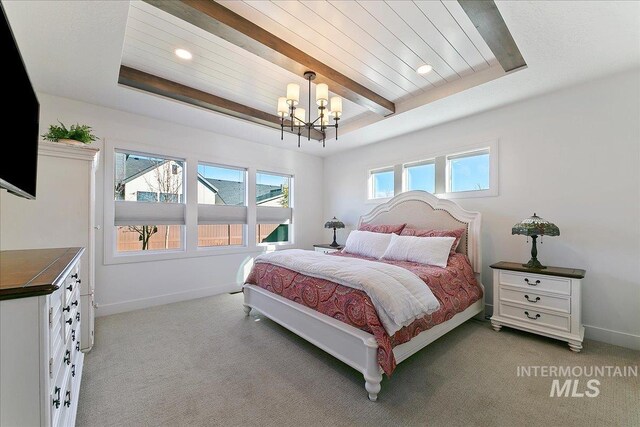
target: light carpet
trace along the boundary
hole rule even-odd
[[[391,378],[384,378],[378,402],[368,401],[361,374],[261,315],[244,317],[241,294],[210,297],[109,316],[96,319],[96,344],[86,356],[78,412],[77,424],[91,426],[185,425],[206,426],[362,426],[366,425],[419,426],[625,426],[640,425],[640,378],[601,378],[599,397],[549,397],[552,378],[523,378],[517,376],[517,366],[624,366],[640,364],[640,352],[587,340],[581,354],[570,352],[565,343],[504,328],[499,332],[493,331],[488,323],[472,320],[455,329],[399,365]],[[581,378],[579,391],[585,388],[586,378]]]

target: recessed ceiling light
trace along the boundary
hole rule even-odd
[[[192,53],[184,49],[179,48],[174,50],[175,55],[182,59],[188,60],[192,59]]]
[[[434,68],[430,65],[428,63],[417,68],[417,70],[416,70],[418,74],[426,74],[432,71],[433,69]]]

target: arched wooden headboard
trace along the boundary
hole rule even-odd
[[[481,274],[481,248],[480,244],[481,226],[481,213],[468,211],[453,201],[439,198],[425,191],[410,191],[405,192],[378,206],[369,213],[360,217],[358,225],[365,224],[397,224],[406,223],[408,228],[443,230],[450,230],[462,228],[467,228],[456,251],[467,255],[476,274]]]

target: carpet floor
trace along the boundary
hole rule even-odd
[[[599,377],[600,384],[598,397],[550,397],[552,377],[518,377],[517,366],[634,366],[640,364],[640,352],[587,340],[580,354],[571,353],[565,343],[504,328],[499,332],[492,331],[488,322],[472,320],[455,329],[399,365],[391,378],[384,378],[378,402],[368,401],[361,374],[259,314],[244,317],[241,294],[227,294],[150,308],[96,319],[96,346],[86,355],[76,424],[83,426],[182,426],[317,426],[419,426],[640,426],[640,377]],[[588,378],[582,377],[577,391],[584,391]]]

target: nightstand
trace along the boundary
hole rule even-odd
[[[544,269],[533,269],[525,267],[521,263],[500,262],[490,266],[493,270],[493,315],[491,319],[492,328],[497,331],[506,326],[568,342],[570,349],[577,353],[581,350],[584,336],[584,328],[581,322],[581,283],[586,270],[555,267],[548,267]]]
[[[316,252],[321,252],[326,254],[342,250],[343,246],[334,247],[328,244],[316,244],[314,245],[313,245]]]

